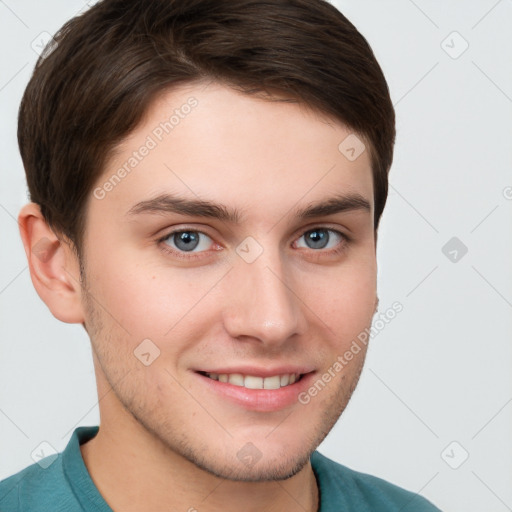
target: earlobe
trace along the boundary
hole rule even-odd
[[[84,319],[81,298],[81,291],[79,267],[79,262],[69,243],[59,238],[48,225],[42,215],[39,205],[30,202],[22,208],[18,216],[18,224],[27,259],[32,282],[39,296],[57,319],[67,323],[82,323]]]

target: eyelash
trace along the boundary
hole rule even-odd
[[[204,258],[204,253],[209,251],[201,251],[197,253],[178,251],[169,247],[165,242],[167,240],[177,233],[190,232],[201,234],[211,238],[207,233],[194,229],[181,228],[170,232],[157,240],[157,242],[163,252],[184,260],[192,261],[200,258]],[[335,249],[326,250],[318,249],[319,250],[310,249],[314,253],[318,253],[318,255],[325,255],[334,256],[342,254],[346,249],[348,244],[351,240],[347,235],[337,230],[324,226],[316,226],[303,231],[297,240],[301,238],[306,234],[318,230],[325,230],[340,236],[341,240]]]

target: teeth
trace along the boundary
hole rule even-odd
[[[268,377],[264,379],[263,384],[264,389],[278,389],[281,387],[280,382],[280,376],[276,376]]]
[[[243,386],[249,389],[263,389],[264,378],[260,377],[250,376],[245,376]]]
[[[300,374],[291,374],[277,375],[264,378],[255,376],[236,374],[228,374],[206,373],[209,378],[234,385],[251,389],[264,389],[273,390],[293,384],[299,379]]]
[[[244,376],[240,374],[230,374],[229,377],[228,382],[231,384],[238,386],[243,386],[244,384]]]

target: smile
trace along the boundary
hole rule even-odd
[[[244,375],[239,373],[227,374],[226,373],[220,374],[216,373],[200,372],[211,379],[221,382],[249,389],[259,389],[274,390],[291,385],[300,380],[302,374],[293,373],[264,377],[248,375]]]

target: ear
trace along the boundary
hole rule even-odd
[[[67,323],[84,323],[84,318],[81,297],[81,291],[79,265],[78,259],[68,242],[60,239],[46,223],[38,205],[34,203],[29,203],[22,208],[18,216],[18,222],[21,236],[28,262],[32,282],[39,296],[48,307],[55,318]]]

